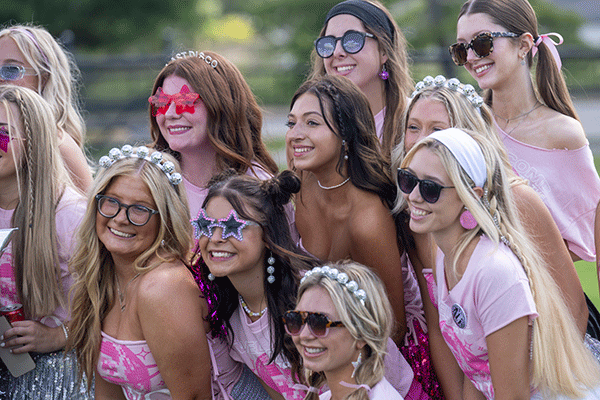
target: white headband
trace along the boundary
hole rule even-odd
[[[451,128],[431,133],[430,137],[440,142],[447,147],[468,175],[478,187],[483,187],[487,178],[486,165],[484,156],[482,150],[479,145],[470,135],[459,129],[455,128]]]

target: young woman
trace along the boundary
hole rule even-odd
[[[79,110],[78,95],[78,80],[80,73],[77,66],[68,52],[42,27],[30,25],[12,25],[0,30],[0,83],[8,83],[30,88],[42,96],[50,105],[56,117],[58,142],[61,155],[76,186],[84,192],[88,189],[92,182],[92,175],[86,159],[84,148],[85,136],[85,124]]]
[[[388,156],[396,141],[396,133],[412,84],[408,69],[407,42],[388,10],[379,1],[347,0],[334,6],[327,14],[324,25],[315,43],[315,48],[311,56],[312,64],[311,78],[316,78],[325,74],[343,76],[355,83],[368,98],[370,107],[375,119],[377,135],[383,146],[383,153]]]
[[[306,378],[310,388],[305,400],[321,399],[392,400],[402,400],[401,396],[384,377],[385,371],[384,357],[386,353],[387,342],[392,330],[392,311],[383,283],[372,270],[358,263],[348,261],[341,263],[329,263],[322,267],[316,267],[306,273],[301,282],[298,295],[298,302],[294,310],[288,311],[284,314],[285,329],[292,337],[301,356]],[[324,383],[330,389],[319,397],[317,391]]]
[[[42,391],[51,399],[87,399],[83,386],[77,383],[77,365],[73,353],[63,353],[69,334],[67,325],[71,315],[68,305],[68,292],[73,282],[67,263],[72,253],[73,233],[83,217],[85,202],[73,185],[60,156],[56,123],[51,107],[32,89],[4,84],[0,89],[0,229],[17,228],[7,249],[0,257],[0,307],[21,304],[25,320],[12,323],[12,328],[4,332],[0,345],[16,354],[30,352],[37,366],[34,370],[15,378],[3,367],[0,373],[0,397],[8,399],[20,399],[29,397],[33,391]]]
[[[229,61],[216,53],[188,51],[178,54],[170,60],[156,78],[152,91],[153,95],[149,99],[152,146],[172,153],[181,163],[183,182],[186,189],[192,218],[197,216],[207,192],[206,185],[212,176],[228,168],[234,168],[238,173],[247,174],[267,179],[278,171],[277,165],[269,154],[261,138],[262,116],[260,109],[249,87],[238,69]]]
[[[227,339],[231,348],[231,356],[236,360],[245,364],[261,379],[265,388],[273,398],[303,399],[305,392],[295,386],[299,378],[298,371],[292,369],[292,364],[297,365],[299,356],[290,338],[286,337],[282,319],[283,313],[294,306],[301,272],[314,266],[309,258],[298,254],[289,232],[289,226],[283,207],[288,203],[292,194],[299,190],[300,182],[291,171],[285,171],[271,179],[262,182],[256,178],[245,175],[231,175],[236,171],[227,171],[215,179],[209,189],[198,218],[193,222],[202,258],[198,266],[198,279],[205,296],[211,305],[209,321],[214,332]]]
[[[594,225],[595,211],[600,199],[600,182],[586,137],[575,111],[560,69],[561,64],[552,35],[539,34],[535,12],[527,0],[471,0],[464,4],[459,15],[457,27],[457,43],[450,48],[455,62],[464,66],[486,93],[486,101],[491,106],[497,128],[517,174],[527,180],[548,207],[574,260],[594,261],[596,257],[594,243]],[[534,64],[536,59],[536,81],[532,81],[530,70]]]
[[[392,335],[399,347],[403,345],[407,326],[406,307],[403,284],[413,275],[404,275],[401,266],[402,246],[399,242],[395,222],[390,212],[395,196],[395,187],[389,175],[389,167],[381,153],[379,142],[375,134],[374,123],[365,95],[350,81],[342,77],[327,75],[304,83],[293,97],[287,125],[286,143],[288,150],[293,156],[292,165],[301,174],[302,186],[296,200],[295,224],[301,239],[300,245],[308,252],[324,262],[351,259],[368,266],[380,275],[385,283],[394,312],[395,329]],[[406,398],[409,386],[420,387],[420,381],[411,382],[412,373],[403,371],[400,378],[404,379],[400,393]],[[410,309],[420,309],[420,299],[411,298]],[[407,357],[416,363],[422,361],[420,357]],[[405,364],[404,358],[395,361]]]
[[[99,162],[101,168],[93,185],[83,222],[78,233],[78,244],[70,265],[78,278],[74,286],[73,313],[70,336],[70,347],[75,349],[83,373],[90,378],[95,377],[95,399],[190,398],[211,399],[211,357],[207,337],[209,326],[205,319],[209,310],[186,262],[192,242],[192,234],[185,192],[174,159],[165,153],[151,152],[143,146],[135,148],[125,144],[121,150],[115,148]]]
[[[437,287],[436,298],[439,309],[439,326],[433,325],[430,329],[439,329],[463,373],[454,377],[462,391],[461,399],[484,395],[488,399],[534,398],[552,398],[556,396],[579,398],[597,398],[600,388],[595,388],[600,380],[600,369],[589,351],[584,347],[574,322],[563,301],[556,285],[524,231],[517,217],[503,163],[495,147],[484,137],[453,128],[434,133],[417,143],[409,152],[402,163],[398,179],[410,212],[410,229],[418,233],[431,233],[440,249],[434,269]]]
[[[497,134],[493,125],[493,114],[470,85],[463,85],[455,78],[447,80],[440,75],[435,78],[427,77],[418,83],[408,105],[402,125],[402,142],[392,152],[392,171],[397,171],[406,154],[416,142],[436,131],[453,127],[472,130],[484,134],[495,146],[502,156],[506,167],[505,171],[509,177],[511,189],[522,223],[530,238],[535,238],[535,243],[555,280],[558,284],[579,329],[585,333],[588,321],[588,313],[584,294],[572,261],[558,229],[545,205],[535,191],[528,186],[524,180],[517,177],[508,161],[504,147]],[[402,200],[402,194],[399,190],[394,213],[400,213],[405,204]],[[417,244],[425,244],[428,236],[414,234]],[[419,252],[421,260],[432,258],[423,255],[422,248]]]

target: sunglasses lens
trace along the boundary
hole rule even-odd
[[[347,31],[344,35],[342,39],[342,45],[344,49],[347,53],[354,54],[359,52],[363,48],[365,41],[365,37],[362,33],[351,31]]]
[[[306,319],[307,324],[308,324],[311,331],[316,337],[324,337],[327,333],[327,326],[329,321],[328,317],[322,314],[318,313],[314,313],[308,315]]]
[[[456,43],[450,47],[450,53],[455,64],[459,66],[463,66],[466,62],[467,56],[467,51],[464,43]]]
[[[482,34],[475,37],[472,41],[472,46],[473,50],[478,57],[482,58],[487,56],[491,53],[493,42],[493,38],[488,34]]]
[[[424,180],[420,182],[420,193],[423,199],[424,200],[429,203],[436,203],[439,198],[442,188],[442,186],[436,183],[431,181]]]
[[[401,191],[406,194],[410,194],[414,189],[418,182],[418,180],[415,176],[408,172],[404,170],[398,169],[398,183]]]
[[[22,71],[18,66],[14,65],[3,65],[0,69],[0,74],[3,80],[7,80],[12,81],[20,79],[23,76],[21,75]]]
[[[318,55],[323,58],[327,58],[331,56],[335,49],[336,41],[334,37],[330,36],[325,36],[318,39],[315,43],[315,47]]]
[[[300,313],[292,311],[289,311],[284,314],[284,325],[286,330],[288,334],[293,335],[298,335],[302,329],[303,323],[302,317]]]

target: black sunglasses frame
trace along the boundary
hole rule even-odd
[[[364,47],[367,37],[372,38],[376,38],[373,34],[366,32],[362,32],[351,30],[344,33],[341,37],[337,37],[330,35],[326,36],[322,36],[316,39],[314,43],[317,54],[322,58],[328,58],[332,56],[335,51],[335,47],[337,46],[337,42],[341,40],[344,51],[350,54],[355,54],[361,51]],[[347,40],[349,36],[356,34],[361,37],[362,41],[358,50],[351,50],[347,49]],[[319,43],[323,43],[323,39],[333,40],[333,48],[329,55],[323,55],[324,53],[320,52],[319,47]]]
[[[318,312],[296,311],[291,310],[286,312],[282,318],[283,320],[285,329],[288,334],[292,336],[298,336],[302,331],[304,325],[308,325],[310,332],[316,337],[325,337],[328,335],[330,327],[342,327],[345,325],[340,321],[331,321],[327,315]],[[297,332],[293,333],[288,329],[288,323],[292,323],[291,318],[297,318],[296,316],[292,317],[290,315],[300,315],[301,323]],[[326,321],[323,334],[316,334],[317,327],[313,326],[315,324],[316,318],[322,318]]]
[[[431,204],[436,203],[439,199],[442,190],[448,188],[454,188],[454,186],[445,186],[433,181],[425,179],[422,180],[418,178],[410,172],[399,167],[397,171],[398,186],[403,193],[408,194],[412,193],[418,184],[420,194],[424,201]],[[410,189],[407,186],[404,190],[402,182],[405,179],[410,180]],[[409,183],[407,180],[406,183]]]
[[[127,218],[130,223],[135,226],[143,226],[147,224],[153,215],[157,214],[160,212],[139,204],[127,205],[112,197],[100,194],[97,194],[95,197],[97,201],[97,210],[103,217],[111,219],[117,216],[122,208],[125,208]],[[131,207],[141,208],[148,211],[148,217],[145,222],[140,224],[133,222],[130,216],[129,212]],[[103,199],[107,199],[116,202],[119,208],[114,215],[108,215],[102,212],[100,204]]]
[[[477,57],[482,58],[489,56],[493,51],[493,38],[505,37],[510,38],[518,37],[521,35],[511,32],[483,32],[474,37],[469,43],[456,43],[450,46],[449,47],[449,52],[455,64],[459,66],[466,64],[469,49],[472,49],[474,53]],[[482,50],[481,46],[488,46],[489,43],[489,51],[484,47]]]

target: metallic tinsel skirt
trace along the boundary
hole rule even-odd
[[[0,372],[0,399],[13,400],[86,400],[94,398],[93,391],[88,394],[86,380],[79,382],[77,375],[77,366],[75,354],[61,351],[49,353],[30,353],[36,365],[35,369],[17,378],[13,377],[3,365]]]

